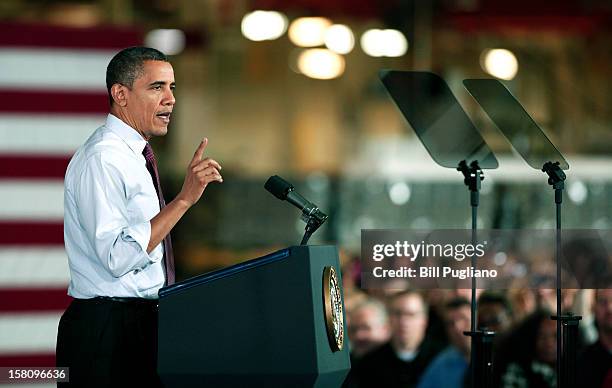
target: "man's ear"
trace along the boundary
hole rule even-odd
[[[111,88],[111,95],[113,99],[116,104],[124,108],[127,104],[127,95],[128,91],[126,86],[116,83]]]

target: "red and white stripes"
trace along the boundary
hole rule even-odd
[[[40,25],[0,23],[0,366],[52,366],[55,362],[55,345],[58,320],[71,299],[66,294],[69,277],[67,260],[63,244],[63,178],[69,159],[78,146],[103,122],[108,111],[108,101],[105,84],[105,69],[111,57],[121,48],[139,44],[141,40],[140,34],[134,30],[105,27],[82,29]]]

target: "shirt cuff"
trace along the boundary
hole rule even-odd
[[[123,231],[125,240],[132,240],[136,242],[140,247],[145,255],[148,256],[151,263],[159,262],[163,256],[163,255],[156,254],[158,250],[156,246],[149,255],[147,252],[147,248],[150,241],[151,233],[151,225],[150,220],[139,224],[133,225]]]

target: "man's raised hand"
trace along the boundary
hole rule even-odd
[[[220,174],[221,167],[217,161],[207,157],[202,159],[206,147],[208,142],[208,138],[204,138],[198,147],[188,167],[184,182],[181,191],[177,197],[187,202],[190,206],[196,203],[209,183],[214,181],[223,182],[222,176]]]

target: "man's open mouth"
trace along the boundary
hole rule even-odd
[[[156,116],[161,119],[164,123],[169,123],[171,114],[171,112],[163,112],[156,114]]]

